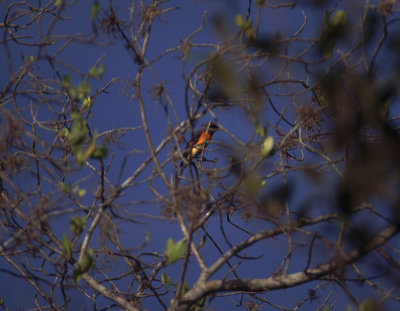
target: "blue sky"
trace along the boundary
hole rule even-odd
[[[96,99],[88,122],[92,129],[98,129],[99,133],[112,129],[141,126],[141,121],[139,109],[132,92],[126,85],[135,79],[137,66],[121,43],[95,46],[82,42],[73,43],[60,53],[59,58],[83,72],[87,72],[101,56],[106,69],[103,80],[89,80],[92,93],[114,78],[119,77],[107,90]],[[234,20],[236,14],[246,14],[247,1],[211,1],[170,1],[167,5],[178,8],[154,21],[147,57],[149,61],[165,50],[176,46],[184,38],[200,27],[203,14],[207,11],[205,29],[192,40],[196,43],[216,43],[222,39],[213,26],[215,20],[224,20],[232,34],[236,31]],[[187,118],[185,107],[185,84],[181,72],[181,53],[174,52],[157,61],[153,66],[158,78],[148,72],[144,74],[142,91],[153,145],[157,146],[166,136],[167,123],[163,106],[152,97],[151,90],[160,81],[164,84],[177,111],[179,120],[173,119],[173,126]],[[273,37],[278,30],[284,38],[295,32],[303,22],[303,9],[309,21],[302,34],[305,38],[312,37],[319,33],[322,17],[321,11],[300,5],[294,9],[284,8],[277,10],[264,9],[260,15],[260,34]],[[147,217],[138,217],[144,224],[118,223],[122,245],[127,248],[143,243],[145,232],[149,232],[151,240],[145,250],[162,252],[165,247],[167,238],[172,237],[175,241],[181,239],[182,235],[177,222],[151,219]],[[122,180],[128,177],[148,155],[147,146],[143,131],[127,131],[118,144],[111,144],[108,160],[114,157],[108,177],[111,182],[117,182],[122,161],[127,153],[132,152],[122,173]],[[263,253],[263,259],[238,267],[239,274],[248,277],[269,277],[279,265],[287,250],[286,239],[266,240],[246,250],[245,256],[257,256]],[[127,204],[131,213],[141,215],[146,214],[158,216],[162,213],[162,205],[156,202],[145,180],[151,172],[151,165],[139,177],[140,183],[126,190],[119,202]],[[91,33],[91,23],[88,17],[92,1],[79,1],[62,14],[72,19],[57,23],[51,35],[82,33],[82,39]],[[34,292],[26,282],[14,278],[0,271],[1,278],[8,282],[0,282],[0,292],[10,309],[18,308],[27,309],[33,307]],[[246,114],[239,108],[229,109],[218,109],[214,111],[218,121],[240,140],[247,143],[254,132],[254,127]],[[307,199],[328,190],[337,179],[330,173],[319,186],[311,181],[303,182],[305,175],[289,176],[293,186],[290,205],[299,207]],[[229,248],[221,235],[219,217],[223,219],[224,227],[232,243],[237,243],[248,236],[244,233],[227,224],[224,216],[216,215],[205,227],[225,250]],[[307,285],[281,291],[266,293],[265,297],[288,308],[292,308],[305,297],[311,287]],[[336,301],[335,310],[344,310],[349,303],[348,298],[338,286],[328,285],[321,293],[320,304],[329,291],[334,290],[329,303]],[[36,49],[27,49],[10,42],[9,47],[12,53],[12,63],[14,70],[21,65],[21,52],[24,57],[36,53]],[[209,56],[213,49],[205,47],[192,49],[184,70],[188,72],[196,62]],[[295,252],[290,272],[302,271],[306,264],[307,248],[298,247]],[[266,224],[259,220],[251,219],[247,221],[236,215],[232,220],[256,232],[265,228]],[[0,89],[4,87],[9,78],[4,47],[0,49]],[[68,230],[69,218],[56,218],[52,223],[59,238]],[[55,77],[46,60],[39,59],[33,68],[45,76]],[[117,15],[123,20],[129,16],[126,2],[114,1]],[[70,309],[86,304],[86,309],[90,308],[82,295],[75,291]],[[60,63],[60,73],[71,75],[73,84],[78,84],[82,78]],[[260,75],[272,76],[280,67],[272,61],[270,65],[262,68]],[[218,158],[217,167],[226,162],[224,150],[218,148],[209,158]],[[207,243],[206,262],[210,263],[218,257],[218,252]],[[233,143],[226,133],[218,132],[214,137],[215,141],[229,145]],[[165,271],[172,276],[179,276],[181,266],[177,262]],[[198,271],[194,263],[186,279],[190,284],[196,280]],[[211,307],[221,310],[226,306],[225,298],[216,298]],[[160,161],[171,155],[173,145],[169,144],[158,156]],[[51,116],[46,107],[38,106],[39,117],[45,120]],[[51,52],[56,51],[65,41],[56,39],[55,44],[46,48]],[[270,120],[271,110],[268,106],[260,115],[261,120]],[[264,167],[272,170],[278,158],[265,160]],[[87,174],[78,171],[68,180],[72,183]],[[281,107],[291,102],[292,98],[285,99],[273,97]],[[95,186],[90,181],[83,181],[79,185],[93,191]],[[101,240],[97,231],[92,247],[101,246]],[[327,254],[322,253],[315,257],[315,263],[323,262]],[[272,188],[281,184],[281,180],[273,179],[267,185]],[[159,179],[153,183],[160,192],[165,191]],[[144,307],[154,311],[154,301],[149,300]],[[11,1],[0,2],[0,11],[4,11]],[[250,14],[253,21],[256,16],[256,7],[254,3]],[[167,177],[173,176],[172,166],[166,166]],[[198,124],[211,120],[212,115],[206,115]],[[84,203],[90,205],[94,197],[86,197]],[[34,26],[27,34],[37,36]],[[20,184],[29,186],[29,180],[19,180]],[[288,107],[290,117],[295,118],[294,110]],[[370,291],[362,289],[362,296],[367,297]],[[99,41],[105,43],[108,37],[101,35]],[[107,1],[100,1],[102,9],[107,6]],[[51,19],[43,21],[44,30]],[[325,211],[329,209],[328,203],[321,209]],[[194,237],[198,242],[202,236],[198,234]],[[311,213],[319,214],[321,210],[315,209]],[[304,78],[304,72],[299,72],[298,77]],[[270,310],[266,304],[261,310]],[[116,263],[115,270],[122,269]],[[236,296],[234,300],[238,302],[241,298]],[[283,91],[277,87],[272,91]],[[348,9],[349,5],[338,6]],[[271,130],[269,134],[277,138]],[[15,295],[16,291],[23,294]]]

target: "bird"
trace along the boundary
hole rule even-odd
[[[211,140],[214,133],[219,130],[219,126],[212,122],[208,122],[204,124],[196,131],[194,133],[191,140],[187,144],[185,148],[183,153],[183,157],[189,162],[194,158],[198,156],[201,151],[206,148]],[[181,169],[179,176],[181,176],[187,164],[183,160],[180,165]]]

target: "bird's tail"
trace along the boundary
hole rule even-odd
[[[175,185],[178,186],[180,182],[181,178],[185,168],[186,168],[186,164],[185,164],[182,162],[181,161],[180,168],[181,166],[179,174],[176,177],[175,181]]]

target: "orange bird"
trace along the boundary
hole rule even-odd
[[[219,128],[216,124],[208,122],[202,125],[194,134],[192,138],[188,143],[184,150],[183,155],[186,160],[190,162],[194,158],[199,155],[200,152],[207,147],[213,135]],[[182,161],[180,165],[181,167],[180,176],[181,176],[186,166],[186,164]]]

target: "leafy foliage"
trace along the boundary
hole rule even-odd
[[[399,100],[400,76],[399,3],[391,0],[323,1],[180,1],[82,1],[0,1],[0,47],[3,63],[0,87],[0,262],[3,274],[0,303],[4,309],[83,309],[165,310],[172,311],[220,309],[269,310],[399,310],[399,255],[400,117]],[[24,295],[31,305],[8,293],[17,282],[26,282],[30,286]],[[218,130],[208,139],[197,130],[212,120]]]

